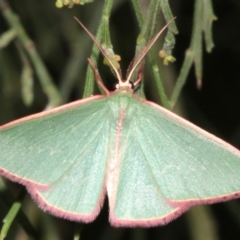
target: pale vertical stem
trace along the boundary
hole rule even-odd
[[[214,217],[209,206],[195,206],[189,210],[186,215],[189,225],[189,229],[190,235],[192,240],[219,240],[219,238],[216,230],[215,221]]]
[[[186,53],[183,65],[181,69],[172,94],[170,104],[171,102],[171,108],[173,109],[178,99],[182,89],[186,81],[188,74],[193,63],[195,64],[195,73],[197,80],[197,87],[201,89],[202,79],[202,37],[203,39],[202,33],[204,33],[205,37],[207,51],[211,51],[213,44],[211,31],[212,27],[212,21],[216,19],[213,13],[211,1],[209,0],[196,0],[195,2],[194,13],[193,28],[190,46]]]
[[[101,21],[97,31],[96,37],[100,42],[103,37],[104,25],[107,24],[108,24],[111,11],[113,3],[113,0],[105,0],[105,2],[103,8],[103,13]],[[86,80],[84,89],[83,98],[87,97],[93,94],[94,86],[94,75],[90,66],[88,66],[86,76]],[[97,60],[99,56],[99,51],[95,44],[94,44],[92,49],[92,53],[90,57],[94,65],[96,65]]]
[[[207,52],[211,52],[211,51],[214,46],[212,35],[212,24],[214,20],[217,20],[217,18],[215,15],[213,11],[212,2],[211,0],[203,0],[203,16],[204,14],[203,21],[203,25],[204,35],[206,47]]]
[[[143,19],[141,11],[137,0],[132,0],[139,24],[142,30],[141,31],[138,38],[137,43],[136,53],[141,50],[150,38],[152,36],[154,28],[155,28],[161,8],[162,1],[161,0],[157,0],[151,1],[148,10],[146,18],[146,19],[143,23]],[[159,73],[159,69],[154,58],[152,51],[150,50],[148,54],[152,72],[155,80],[162,104],[165,108],[170,108],[169,102],[164,88],[162,79],[161,78],[161,74]],[[165,2],[165,9],[170,10],[169,6],[167,7]],[[169,16],[169,12],[165,15]],[[148,31],[150,27],[151,31]],[[154,15],[154,20],[153,18]]]
[[[84,86],[85,77],[86,71],[86,65],[87,61],[86,60],[89,56],[93,43],[89,40],[89,36],[85,32],[81,31],[82,29],[77,26],[77,28],[71,30],[76,33],[77,42],[73,44],[70,38],[68,44],[74,48],[74,54],[69,55],[69,59],[68,59],[64,68],[61,74],[59,88],[63,101],[63,102],[67,102],[74,86],[79,86],[79,91],[81,91]],[[103,5],[103,1],[95,1],[94,6],[91,11],[92,17],[88,19],[88,23],[89,29],[91,29],[98,24],[101,13],[98,9],[101,9]],[[88,51],[84,51],[83,52],[83,48],[86,50],[88,49]],[[82,39],[79,42],[78,39]]]

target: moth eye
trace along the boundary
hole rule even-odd
[[[135,87],[133,82],[131,81],[129,81],[129,87],[130,89],[134,89],[134,87]]]

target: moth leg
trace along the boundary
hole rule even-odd
[[[87,59],[93,71],[97,84],[103,89],[107,96],[108,95],[110,94],[110,93],[106,87],[104,85],[101,79],[97,69],[94,65],[91,59],[89,58]]]

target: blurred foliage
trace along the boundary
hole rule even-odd
[[[93,43],[72,17],[78,17],[99,40],[114,47],[114,52],[121,55],[121,65],[124,71],[134,55],[135,47],[137,55],[160,27],[166,23],[162,19],[171,19],[171,11],[177,18],[176,23],[179,33],[175,36],[176,28],[170,29],[154,47],[146,62],[143,88],[146,98],[172,108],[177,104],[176,111],[201,127],[219,136],[240,148],[240,122],[239,117],[240,93],[240,72],[239,63],[240,47],[239,43],[240,5],[239,0],[208,0],[156,1],[138,0],[95,1],[63,0],[44,0],[40,2],[23,0],[0,1],[0,125],[20,117],[24,116],[71,101],[99,92],[95,85],[93,75],[89,67],[86,74],[87,63],[86,59],[90,56],[97,65],[104,82],[109,89],[113,89],[115,81],[108,68],[98,56],[98,52],[95,48],[91,51]],[[239,204],[238,200],[223,204],[195,207],[181,217],[166,226],[144,229],[112,228],[108,222],[108,206],[106,202],[100,215],[93,223],[80,225],[45,214],[35,205],[29,197],[25,197],[19,212],[10,229],[6,239],[71,239],[78,239],[79,232],[82,239],[131,239],[146,240],[153,239],[170,240],[205,239],[234,240],[240,236]],[[23,190],[18,185],[0,180],[0,220],[5,218],[15,199],[21,199]],[[159,50],[167,63],[175,58],[176,62],[166,67],[158,56]],[[211,35],[213,36],[215,47],[210,54],[205,52],[203,46],[209,53],[213,46]],[[211,25],[217,15],[212,32]],[[183,95],[178,99],[184,85]],[[12,211],[15,215],[16,208],[15,204]],[[164,12],[162,16],[154,13]],[[5,189],[11,189],[11,194]],[[192,67],[194,63],[195,73]]]
[[[57,0],[55,4],[57,6],[55,7],[61,8],[65,6],[70,7],[68,8],[72,8],[75,5],[80,5],[78,4],[85,5],[83,4],[91,2],[94,0]]]

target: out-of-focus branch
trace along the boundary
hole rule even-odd
[[[204,33],[207,51],[210,52],[214,45],[213,44],[212,36],[211,32],[213,20],[217,20],[213,12],[212,7],[211,0],[196,0],[195,5],[194,13],[193,28],[190,46],[186,53],[182,68],[181,68],[179,76],[172,94],[171,101],[171,108],[174,108],[183,87],[186,81],[189,72],[193,63],[195,66],[195,72],[197,80],[197,87],[201,89],[202,79],[202,51],[203,33]]]
[[[28,54],[29,57],[36,71],[36,73],[39,79],[43,89],[48,98],[48,104],[47,108],[51,108],[59,105],[61,101],[61,98],[59,93],[55,85],[53,80],[48,72],[39,55],[32,40],[30,39],[16,14],[13,12],[8,3],[4,0],[0,0],[0,9],[5,19],[9,25],[11,29],[15,31],[21,43]]]

